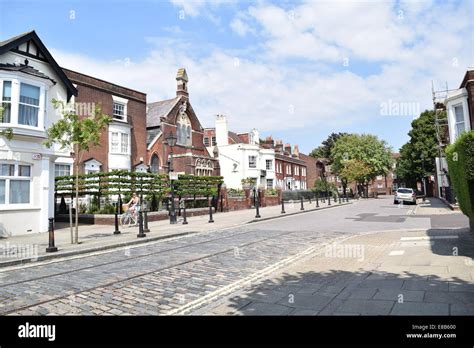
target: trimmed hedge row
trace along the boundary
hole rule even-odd
[[[168,195],[171,191],[170,181],[168,175],[162,174],[131,172],[122,170],[116,170],[108,172],[102,172],[79,175],[79,179],[78,183],[80,196],[89,195],[103,196],[118,195],[128,195],[132,192],[136,192],[139,195],[152,195],[159,198]],[[218,185],[222,184],[222,177],[213,176],[207,177],[201,177],[190,175],[179,175],[178,180],[173,180],[173,189],[175,194],[182,197],[189,196],[215,196],[217,193]],[[73,174],[72,176],[59,176],[55,178],[55,192],[57,196],[62,196],[75,194],[76,186],[76,178]]]
[[[448,163],[450,179],[462,212],[469,217],[471,224],[471,229],[474,228],[474,131],[470,131],[464,133],[457,139],[455,143],[448,146],[446,150],[446,158]]]

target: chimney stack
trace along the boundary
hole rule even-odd
[[[216,117],[215,126],[215,130],[216,142],[218,146],[227,145],[228,145],[228,126],[227,121],[225,116],[221,115],[217,115]]]

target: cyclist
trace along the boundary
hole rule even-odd
[[[131,199],[127,204],[129,208],[128,208],[134,217],[136,222],[137,220],[138,222],[138,213],[140,209],[140,200],[136,193],[134,192]]]

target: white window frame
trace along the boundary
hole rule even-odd
[[[272,179],[266,179],[266,189],[273,189],[274,185],[274,180]],[[270,186],[268,185],[270,180],[271,184]]]
[[[453,105],[453,109],[454,125],[455,138],[459,137],[461,134],[467,130],[465,117],[464,112],[464,106],[462,103],[458,103],[458,104]],[[461,109],[462,121],[458,121],[456,115],[456,108],[460,108]],[[463,129],[460,133],[458,130],[458,125],[461,125],[462,123]]]
[[[43,131],[45,128],[46,110],[46,86],[44,82],[40,82],[34,79],[30,79],[8,74],[0,74],[0,103],[3,103],[3,81],[11,81],[10,119],[10,123],[0,123],[0,127],[8,127],[32,130],[39,130]],[[19,118],[20,92],[21,84],[27,84],[36,87],[40,89],[38,111],[38,126],[33,126],[19,124]]]
[[[130,155],[130,134],[124,132],[110,131],[109,132],[109,152],[112,154]],[[127,150],[126,152],[122,152],[123,142],[123,135],[127,136],[127,142],[128,140],[127,146]],[[117,136],[117,142],[116,151],[114,148],[113,143],[113,139],[115,133]]]
[[[112,105],[112,116],[113,120],[127,123],[128,121],[128,101],[127,99],[112,95],[113,102]],[[122,105],[124,109],[123,112],[123,117],[121,118],[116,118],[114,112],[114,104]]]
[[[270,159],[266,159],[265,162],[266,170],[273,170],[273,160]]]
[[[70,175],[72,174],[71,167],[72,169],[72,164],[68,163],[55,163],[54,166],[54,177],[61,176]],[[66,174],[62,174],[58,175],[57,172],[58,172],[57,168],[60,166],[64,167],[67,166],[69,168]]]
[[[248,167],[253,169],[257,168],[257,156],[253,155],[249,155],[248,158]],[[251,161],[251,158],[253,158],[253,161]],[[252,164],[253,162],[253,166]]]
[[[9,175],[0,175],[0,180],[5,180],[5,201],[0,203],[0,207],[4,207],[9,206],[17,208],[27,207],[31,206],[33,201],[32,178],[33,165],[28,163],[16,162],[0,161],[0,165],[6,164],[7,165],[14,165],[14,171],[13,176]],[[15,181],[25,181],[29,182],[29,201],[26,203],[10,203],[10,185],[12,180]],[[29,176],[19,176],[19,166],[29,166],[30,170]]]

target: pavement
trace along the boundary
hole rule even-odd
[[[188,225],[182,225],[183,218],[178,216],[178,224],[172,225],[166,220],[150,222],[149,226],[150,232],[146,232],[146,237],[138,238],[138,227],[120,227],[121,234],[114,235],[115,227],[108,225],[79,225],[79,244],[72,244],[70,226],[66,223],[55,223],[55,246],[59,248],[57,252],[45,252],[48,245],[48,233],[37,233],[6,238],[0,238],[0,268],[3,267],[56,258],[76,255],[121,247],[141,244],[164,239],[183,236],[191,234],[217,231],[257,221],[277,218],[294,214],[309,212],[313,210],[337,207],[348,203],[333,203],[330,207],[327,202],[319,202],[319,209],[314,201],[304,203],[305,211],[300,211],[301,206],[299,201],[294,203],[285,203],[285,214],[281,214],[281,205],[260,208],[261,219],[255,218],[255,210],[251,209],[213,214],[214,223],[209,223],[209,215],[191,217],[187,218]]]
[[[198,310],[193,314],[226,315],[474,315],[474,236],[466,231],[446,230],[434,230],[432,231],[402,231],[370,233],[349,238],[341,242],[330,244],[322,249],[319,254],[278,271],[263,281],[240,290],[219,301]],[[459,250],[456,256],[454,250]]]

